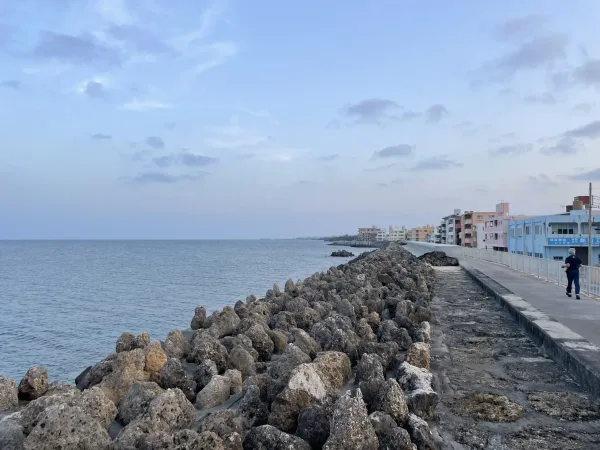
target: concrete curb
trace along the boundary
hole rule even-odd
[[[509,290],[478,270],[461,264],[461,268],[481,286],[486,292],[492,296],[507,310],[538,345],[542,346],[550,357],[564,368],[585,389],[595,396],[600,397],[600,348],[591,343],[581,336],[543,312],[535,308],[522,298],[515,295]]]

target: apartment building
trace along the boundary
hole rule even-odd
[[[508,224],[512,221],[526,218],[529,216],[521,215],[510,215],[509,210],[509,203],[505,202],[501,202],[496,205],[496,210],[497,214],[485,222],[484,227],[484,237],[483,248],[506,252],[508,251]]]
[[[388,240],[391,241],[404,241],[407,239],[407,235],[408,231],[405,226],[399,227],[394,227],[390,226],[388,230]]]
[[[442,244],[455,245],[461,245],[462,220],[461,211],[460,209],[455,209],[453,214],[443,217],[440,226],[440,240]]]
[[[434,233],[435,227],[432,225],[426,225],[424,226],[412,228],[408,231],[408,235],[407,240],[414,241],[422,242],[426,242],[427,236]]]
[[[461,246],[468,247],[477,248],[477,225],[486,223],[484,222],[490,219],[496,215],[496,212],[465,211],[462,218]]]
[[[373,225],[373,226],[365,228],[358,228],[358,237],[359,241],[372,242],[377,240],[377,236],[382,230],[378,226]]]

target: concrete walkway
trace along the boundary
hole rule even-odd
[[[478,270],[526,301],[533,306],[580,335],[590,342],[600,347],[600,303],[596,300],[583,296],[578,300],[566,296],[564,288],[503,266],[471,258],[464,258],[460,261],[463,266],[473,268]]]

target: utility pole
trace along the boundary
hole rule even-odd
[[[593,265],[593,258],[592,251],[593,247],[592,243],[592,239],[593,211],[592,213],[593,207],[593,195],[592,184],[590,181],[589,186],[589,200],[588,223],[588,233],[589,231],[588,240],[588,266],[591,268]]]

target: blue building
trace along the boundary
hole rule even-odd
[[[532,217],[511,221],[508,225],[508,252],[517,254],[555,260],[564,260],[570,247],[576,248],[577,254],[586,265],[588,261],[588,210],[572,210],[563,214]],[[600,264],[600,215],[593,215],[592,235],[593,253],[593,265]]]

